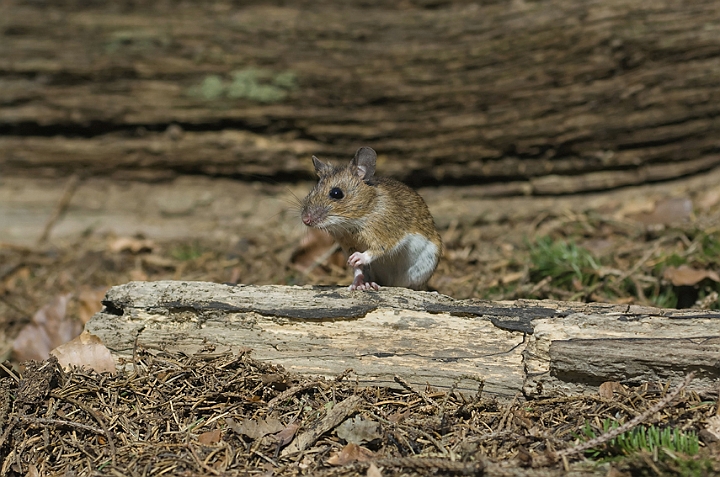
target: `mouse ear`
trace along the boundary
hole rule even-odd
[[[329,164],[323,162],[313,155],[312,159],[315,170],[318,176],[321,177],[328,174],[333,167]]]
[[[377,154],[371,147],[362,147],[357,150],[355,155],[351,162],[351,167],[353,167],[357,170],[357,174],[362,180],[366,181],[372,178],[375,172]]]

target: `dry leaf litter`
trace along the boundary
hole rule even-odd
[[[253,359],[248,351],[237,354],[215,353],[210,349],[192,356],[137,350],[135,359],[115,374],[91,372],[77,367],[64,371],[54,358],[41,362],[27,362],[20,376],[0,377],[0,475],[183,475],[220,476],[251,475],[276,476],[308,475],[333,476],[366,475],[564,475],[566,465],[574,475],[606,475],[613,464],[596,465],[570,450],[582,441],[578,437],[587,421],[596,426],[606,417],[628,422],[661,401],[671,390],[657,382],[630,389],[618,384],[604,386],[603,394],[525,401],[519,398],[504,402],[479,393],[471,395],[427,389],[360,388],[354,384],[351,369],[334,379],[297,376]],[[711,438],[717,427],[717,396],[710,389],[706,395],[683,391],[646,420],[645,424],[672,425],[685,430],[709,428],[701,456],[720,457],[720,445]],[[632,464],[647,469],[643,462],[629,461],[618,472],[633,472]],[[658,462],[652,466],[672,473],[672,463]],[[565,452],[565,463],[557,457]]]

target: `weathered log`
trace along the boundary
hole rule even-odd
[[[551,374],[561,380],[583,382],[598,385],[609,379],[642,382],[653,378],[654,370],[662,366],[667,366],[666,374],[677,373],[679,369],[692,370],[698,368],[701,372],[718,368],[720,353],[720,339],[713,337],[708,338],[697,337],[684,339],[672,338],[658,339],[636,338],[586,339],[558,340],[552,342],[550,347],[551,365]],[[658,362],[655,350],[662,350],[663,357],[670,357],[669,363]],[[593,355],[588,355],[588,350],[592,350]]]
[[[501,2],[478,5],[458,0],[438,3],[404,2],[401,7],[385,2],[314,2],[240,5],[227,2],[26,2],[11,0],[0,6],[0,166],[4,173],[59,174],[81,170],[86,174],[106,175],[109,171],[159,177],[177,173],[311,178],[309,153],[345,161],[361,143],[372,145],[380,154],[379,171],[412,182],[463,182],[523,180],[527,185],[506,192],[547,194],[601,189],[695,173],[720,165],[717,149],[720,109],[716,64],[720,55],[720,8],[711,0],[691,2],[624,0]],[[559,184],[558,176],[580,176]]]
[[[454,387],[465,392],[475,392],[481,380],[487,393],[509,397],[522,390],[527,396],[543,396],[563,392],[583,392],[609,380],[635,384],[641,381],[678,380],[691,370],[699,372],[693,387],[705,388],[720,377],[720,312],[670,310],[635,306],[523,300],[508,302],[457,300],[438,294],[390,287],[370,293],[350,292],[343,288],[264,286],[233,286],[199,282],[134,282],[110,289],[104,301],[104,308],[85,327],[100,337],[118,359],[132,360],[134,346],[194,352],[211,344],[223,349],[252,348],[253,356],[301,373],[335,376],[352,367],[360,384],[392,386],[397,374],[416,386]]]

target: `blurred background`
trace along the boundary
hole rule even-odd
[[[720,245],[720,4],[714,1],[564,0],[470,2],[459,0],[242,2],[5,0],[0,3],[0,357],[36,358],[78,333],[95,312],[107,287],[133,280],[181,279],[254,284],[348,284],[352,275],[338,249],[325,237],[303,229],[297,204],[313,185],[311,154],[338,163],[348,161],[359,146],[371,146],[379,153],[378,172],[407,182],[426,198],[446,245],[445,254],[430,286],[455,298],[509,299],[544,298],[671,307],[718,308]]]

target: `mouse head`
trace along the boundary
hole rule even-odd
[[[323,162],[316,157],[312,155],[313,162],[319,181],[304,200],[301,215],[303,223],[308,226],[324,229],[329,232],[338,231],[354,231],[361,225],[359,220],[371,210],[377,195],[373,180],[377,156],[374,150],[368,147],[358,149],[350,164],[344,167],[338,167]]]

